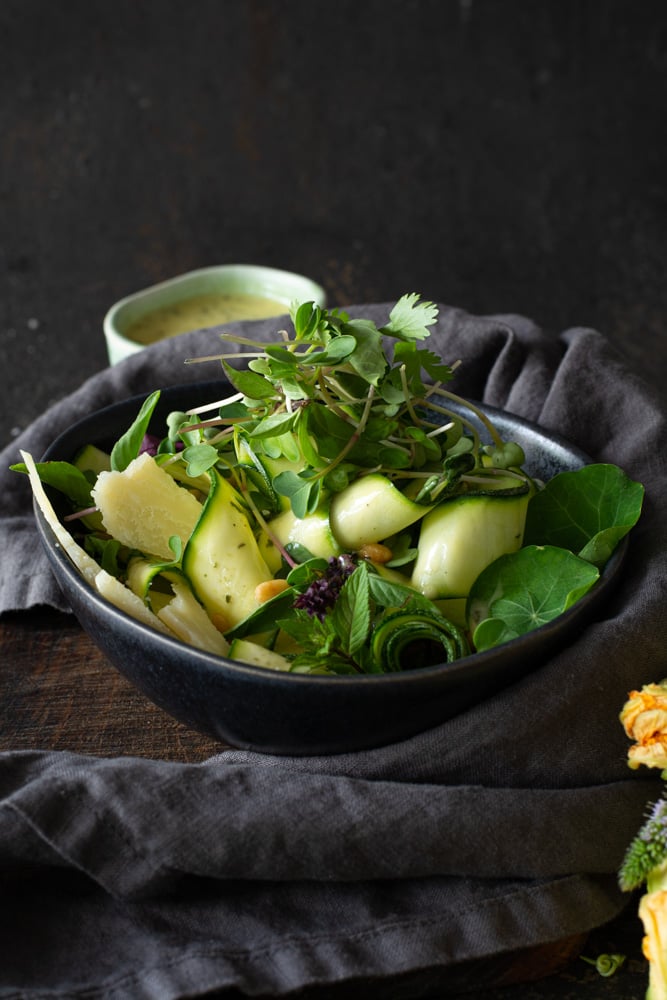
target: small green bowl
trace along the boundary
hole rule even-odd
[[[139,291],[116,302],[108,311],[102,323],[110,364],[114,365],[155,341],[181,333],[234,320],[257,319],[286,313],[293,302],[312,301],[321,306],[326,305],[326,294],[320,285],[303,275],[258,265],[228,264],[194,270]],[[156,334],[155,320],[160,320],[162,331]],[[233,313],[220,312],[224,308],[233,307]]]

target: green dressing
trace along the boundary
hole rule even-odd
[[[265,318],[281,315],[288,312],[288,307],[282,303],[266,298],[249,295],[237,294],[208,293],[195,296],[152,310],[129,325],[124,335],[133,341],[146,345],[189,331],[234,321]]]

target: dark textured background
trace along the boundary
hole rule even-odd
[[[667,176],[665,148],[667,97],[667,4],[659,0],[195,0],[3,0],[0,4],[0,424],[2,445],[39,412],[106,364],[101,319],[115,299],[190,268],[228,262],[253,262],[303,271],[324,284],[334,305],[390,300],[409,290],[475,312],[521,311],[554,332],[570,325],[592,325],[610,336],[634,368],[662,388],[667,372]],[[630,920],[627,942],[633,964],[621,980],[603,980],[583,962],[572,974],[502,997],[640,997],[645,986],[635,921]],[[591,946],[624,948],[617,933],[595,938]]]
[[[104,312],[117,298],[186,269],[243,260],[303,271],[324,283],[335,305],[393,299],[408,289],[475,312],[522,311],[550,329],[591,324],[613,337],[634,366],[661,382],[667,371],[667,176],[664,153],[667,98],[667,5],[659,0],[340,0],[181,0],[4,0],[0,6],[0,339],[4,359],[0,396],[2,440],[106,363],[101,327]]]

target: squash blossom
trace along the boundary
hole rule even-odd
[[[645,1000],[667,1000],[667,792],[663,789],[663,795],[652,807],[643,825],[629,847],[619,872],[620,888],[628,892],[645,885],[645,892],[639,903],[639,914],[644,930],[642,950],[649,963],[649,984]],[[620,715],[626,734],[636,741],[628,755],[629,766],[634,769],[642,765],[653,768],[662,768],[662,778],[667,780],[667,680],[659,684],[649,684],[631,693]]]
[[[639,904],[639,915],[645,931],[642,943],[642,950],[649,963],[649,985],[645,1000],[665,1000],[667,996],[667,889],[661,888],[643,894]],[[663,871],[663,881],[666,876]]]
[[[645,684],[640,691],[632,691],[620,715],[627,736],[636,742],[628,752],[628,763],[631,768],[635,769],[642,765],[667,771],[667,679],[659,684]]]

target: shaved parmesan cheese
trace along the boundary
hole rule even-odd
[[[75,540],[60,522],[45,492],[33,459],[29,453],[21,451],[21,456],[27,468],[32,491],[39,508],[64,551],[89,585],[111,603],[136,619],[163,633],[174,635],[144,604],[142,600],[115,578],[103,569]]]
[[[158,616],[181,640],[206,651],[225,656],[229,650],[229,643],[213,624],[207,613],[194,596],[186,584],[172,581],[174,596],[164,607],[157,612]]]
[[[95,579],[101,568],[97,562],[76,542],[72,536],[61,524],[45,492],[33,459],[29,453],[22,451],[20,453],[26,466],[34,497],[42,513],[62,548],[85,579],[91,586],[95,587]]]
[[[179,536],[184,547],[201,514],[202,506],[188,490],[179,486],[172,477],[159,466],[148,453],[144,453],[135,459],[122,471],[101,471],[91,494],[101,513],[105,530],[125,546],[166,559],[174,558],[169,544],[170,536]]]
[[[94,581],[94,585],[99,594],[120,610],[146,625],[164,634],[175,635],[144,603],[139,597],[116,578],[101,568]]]

